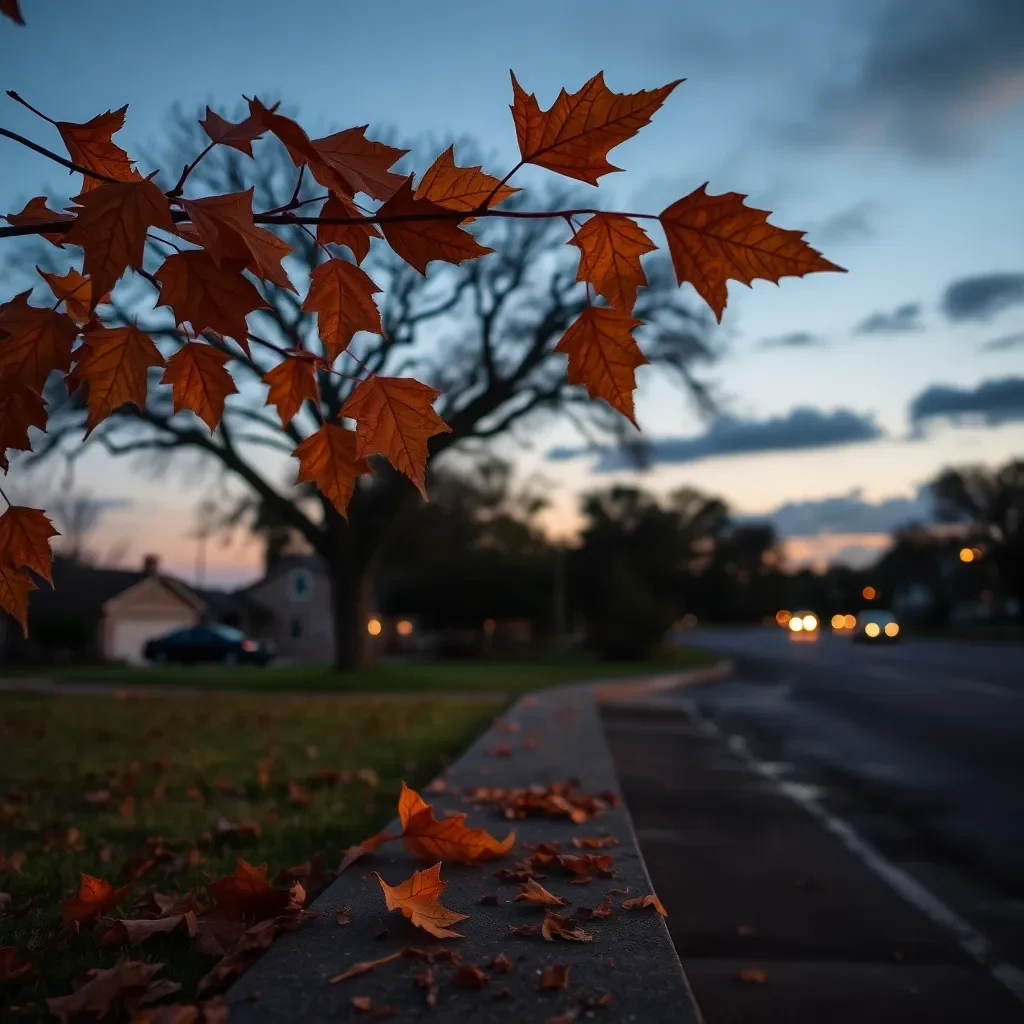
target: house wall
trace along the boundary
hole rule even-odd
[[[330,584],[326,575],[313,569],[301,567],[283,567],[281,571],[250,588],[248,592],[255,600],[273,611],[273,620],[267,634],[277,647],[279,658],[298,661],[331,661],[334,655]]]
[[[142,652],[146,641],[175,629],[194,625],[199,621],[201,608],[184,600],[154,576],[143,580],[105,603],[101,630],[103,655],[109,661],[126,661],[131,664],[145,664]]]

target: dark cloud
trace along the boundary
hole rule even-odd
[[[1024,273],[990,273],[963,278],[952,282],[946,287],[941,302],[942,310],[951,321],[957,322],[973,320],[986,321],[1005,309],[1018,304],[1024,304]]]
[[[805,330],[788,333],[780,336],[763,339],[759,344],[759,348],[802,348],[818,346],[824,344],[824,339],[818,335]]]
[[[1024,94],[1024,4],[1019,0],[887,0],[879,4],[863,4],[859,55],[852,68],[840,67],[825,81],[804,117],[780,128],[784,140],[797,143],[826,143],[857,137],[902,148],[925,158],[950,158],[966,153],[985,126],[1019,106]]]
[[[815,536],[823,533],[842,534],[875,533],[889,533],[911,522],[928,522],[934,517],[929,485],[921,485],[914,498],[889,498],[874,502],[864,500],[861,489],[855,489],[845,495],[783,504],[764,517],[770,519],[779,535],[784,537]]]
[[[884,435],[872,418],[842,409],[829,413],[802,406],[782,416],[760,421],[721,417],[702,434],[693,437],[653,439],[648,445],[649,464],[682,464],[719,456],[817,449],[875,440]],[[627,453],[617,449],[555,448],[548,452],[547,459],[558,461],[593,455],[598,456],[593,472],[612,472],[631,469],[634,465]]]
[[[1009,422],[1024,420],[1024,379],[1018,376],[986,381],[974,388],[960,388],[949,386],[933,386],[920,393],[911,403],[908,414],[913,428],[920,428],[925,421],[935,419],[947,419],[957,424],[963,421],[981,421],[988,426],[995,426]]]
[[[1017,348],[1024,348],[1024,332],[1020,332],[993,339],[980,346],[980,351],[989,352],[1005,351]]]
[[[841,210],[808,228],[806,233],[819,247],[832,246],[871,237],[875,234],[873,219],[876,212],[876,204],[869,200],[863,200],[848,208]]]
[[[900,306],[890,312],[879,311],[869,316],[855,327],[855,334],[903,333],[918,331],[923,329],[920,319],[922,311],[921,303],[909,303]]]

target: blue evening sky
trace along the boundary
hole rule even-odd
[[[760,513],[846,495],[850,515],[795,534],[790,551],[799,558],[879,546],[884,533],[877,516],[857,517],[881,501],[912,498],[917,487],[944,465],[1024,456],[1024,234],[1024,5],[1018,0],[717,0],[713,3],[684,0],[523,0],[507,5],[451,0],[358,5],[326,0],[179,0],[172,4],[22,0],[27,29],[0,22],[0,81],[58,119],[79,121],[129,102],[127,125],[116,139],[130,153],[157,146],[171,105],[231,110],[243,94],[283,98],[313,136],[356,124],[399,128],[403,135],[469,133],[508,167],[518,155],[510,113],[509,68],[546,108],[563,85],[573,91],[599,69],[615,91],[633,91],[687,78],[640,136],[610,153],[625,173],[607,176],[593,196],[605,207],[656,211],[708,179],[711,192],[741,191],[783,227],[807,229],[809,241],[850,272],[729,288],[729,305],[716,338],[725,356],[708,372],[747,441],[714,441],[683,396],[639,371],[638,418],[646,434],[671,443],[643,483],[660,491],[687,483],[721,494],[741,513]],[[129,560],[151,549],[188,577],[193,553],[184,536],[199,490],[184,488],[181,473],[155,481],[96,453],[84,459],[78,479],[96,495],[130,499],[133,507],[107,515],[105,537],[133,532]],[[524,470],[560,481],[552,528],[567,532],[576,491],[630,476],[594,473],[594,460],[545,461],[548,448],[580,443],[571,429],[555,426],[519,456]],[[62,170],[0,138],[0,211],[14,211],[35,194],[71,188]],[[57,133],[15,103],[0,96],[0,124],[60,150]],[[257,552],[235,548],[212,553],[216,579],[251,576]],[[839,409],[860,425],[849,437],[827,420]],[[938,384],[961,389],[952,405],[946,392],[913,401]],[[802,406],[816,413],[808,419],[789,415]]]

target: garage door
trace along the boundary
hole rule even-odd
[[[193,625],[193,617],[183,615],[176,618],[152,619],[142,619],[120,618],[115,620],[111,632],[110,649],[107,654],[108,659],[124,661],[137,665],[146,664],[142,653],[146,642],[153,638],[161,636],[173,630],[184,628]]]

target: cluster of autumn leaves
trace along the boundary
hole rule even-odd
[[[360,266],[373,244],[385,244],[424,276],[431,261],[458,264],[492,252],[464,228],[474,219],[506,215],[564,218],[580,255],[576,281],[586,283],[588,304],[554,347],[567,356],[568,382],[609,403],[634,423],[635,368],[647,362],[632,333],[643,323],[632,314],[639,289],[647,283],[640,257],[657,248],[638,220],[657,220],[664,231],[678,282],[689,281],[721,320],[728,280],[772,279],[838,269],[803,241],[803,233],[768,225],[767,212],[746,207],[739,193],[710,196],[703,185],[656,215],[581,211],[505,211],[495,208],[519,189],[506,184],[518,167],[528,163],[592,185],[614,170],[607,152],[640,131],[680,82],[627,95],[609,90],[600,72],[571,95],[563,89],[548,111],[512,77],[512,112],[521,160],[503,179],[457,163],[449,147],[417,182],[390,169],[406,151],[365,138],[366,125],[312,140],[296,121],[252,98],[246,120],[231,124],[210,109],[199,123],[210,141],[168,192],[138,172],[132,159],[111,137],[124,125],[126,106],[79,123],[52,120],[83,183],[70,208],[54,212],[40,196],[7,218],[11,232],[40,234],[56,246],[80,248],[83,268],[43,277],[53,293],[54,303],[36,307],[27,289],[0,306],[0,463],[6,471],[6,450],[30,450],[29,428],[46,429],[44,385],[52,373],[63,373],[69,392],[85,391],[87,436],[108,416],[125,406],[145,407],[149,370],[162,369],[176,412],[189,409],[214,431],[236,386],[227,366],[232,360],[251,361],[252,344],[275,351],[281,360],[262,377],[284,429],[308,402],[319,423],[293,450],[299,464],[297,480],[312,482],[344,516],[358,476],[372,472],[368,457],[384,456],[423,492],[430,437],[451,430],[432,408],[440,392],[412,378],[371,374],[348,347],[357,331],[382,333],[376,284]],[[193,199],[184,194],[189,175],[211,148],[224,145],[254,158],[253,143],[268,134],[283,144],[298,172],[293,200],[274,210],[253,209],[254,189]],[[314,269],[301,309],[316,316],[321,351],[285,349],[250,332],[246,317],[268,305],[251,279],[295,293],[282,261],[294,250],[269,228],[296,225],[314,235],[327,260]],[[166,359],[150,337],[133,324],[109,326],[98,311],[129,269],[149,279],[180,329],[180,346]],[[40,559],[9,543],[0,545],[0,605],[25,623],[27,596]],[[357,380],[340,412],[356,429],[323,418],[317,370]],[[159,237],[174,249],[154,272],[144,266],[147,238]],[[327,191],[313,200],[300,200],[300,185],[306,173]],[[335,366],[344,354],[354,361],[349,373]],[[371,211],[355,199],[360,194],[379,204]]]

